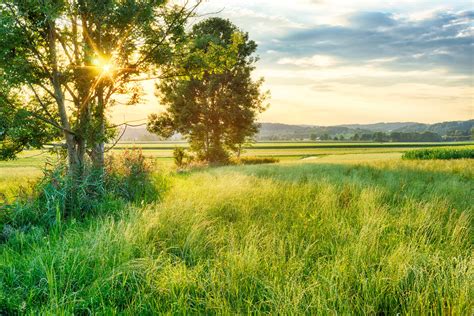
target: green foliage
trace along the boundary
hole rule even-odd
[[[19,96],[4,91],[0,91],[0,160],[5,160],[14,159],[19,152],[26,148],[42,148],[45,143],[59,139],[61,135],[59,131],[46,122],[37,118],[39,115],[34,113],[34,106],[32,102],[22,105]],[[3,81],[0,78],[0,90]]]
[[[473,230],[472,162],[464,161],[402,161],[382,164],[348,166],[308,164],[244,166],[217,168],[173,177],[173,185],[160,204],[143,207],[127,207],[114,213],[78,221],[63,222],[46,233],[40,226],[27,230],[10,228],[3,231],[10,236],[0,247],[0,310],[2,314],[280,314],[420,315],[441,314],[465,315],[471,313]]]
[[[151,159],[145,157],[141,149],[136,148],[131,150],[126,150],[119,154],[112,154],[107,157],[106,164],[105,183],[107,188],[118,196],[128,201],[146,203],[156,200],[159,192],[157,192],[154,184],[155,180],[152,174],[154,170]]]
[[[237,164],[248,165],[257,164],[261,164],[278,163],[279,159],[271,157],[261,157],[253,156],[255,157],[248,156],[244,156],[246,157],[240,157],[232,160],[233,163]]]
[[[62,140],[67,150],[70,171],[80,178],[85,164],[85,153],[89,152],[95,166],[103,168],[105,142],[114,136],[114,126],[107,121],[107,112],[116,101],[117,95],[128,96],[128,105],[140,102],[141,90],[136,81],[145,73],[162,72],[164,66],[171,63],[172,57],[178,50],[181,55],[185,50],[185,25],[200,2],[189,8],[170,4],[166,1],[113,0],[101,1],[89,0],[73,1],[39,0],[18,1],[14,0],[2,0],[0,4],[0,159],[11,159],[24,149],[39,148],[48,142]]]
[[[389,133],[379,132],[371,133],[355,134],[351,139],[356,141],[361,140],[365,141],[386,142],[440,142],[444,139],[439,135],[433,132],[426,131],[424,132],[395,132]]]
[[[113,212],[124,206],[126,202],[138,203],[148,203],[159,198],[161,191],[156,189],[165,187],[165,183],[161,176],[154,174],[151,162],[146,159],[140,150],[126,150],[122,154],[110,155],[107,160],[107,173],[90,167],[81,179],[72,178],[67,172],[67,167],[61,162],[52,168],[44,170],[44,175],[39,182],[31,184],[33,187],[28,194],[24,194],[11,203],[7,203],[0,207],[0,225],[6,225],[17,228],[21,227],[26,228],[33,226],[51,227],[56,224],[58,220],[66,219],[78,219],[95,214],[107,212]],[[61,219],[57,218],[59,212]]]
[[[173,156],[175,164],[178,168],[180,168],[184,167],[187,163],[186,159],[190,158],[189,157],[186,152],[186,149],[182,147],[175,147],[175,149],[173,151]]]
[[[466,130],[468,129],[463,130],[453,129],[455,130],[450,130],[448,131],[446,137],[445,135],[445,140],[450,141],[467,141],[471,140],[472,132],[471,130]],[[471,126],[474,125],[471,120]]]
[[[424,149],[408,151],[403,154],[403,159],[414,160],[425,160],[440,159],[444,160],[455,159],[474,159],[474,148],[468,147],[466,148],[446,148]]]
[[[259,91],[263,80],[253,81],[251,75],[257,58],[253,56],[257,46],[248,36],[227,20],[212,18],[203,21],[194,26],[192,31],[189,35],[192,41],[190,45],[190,54],[173,66],[178,70],[184,68],[187,72],[194,73],[188,69],[202,69],[197,76],[174,77],[160,81],[158,87],[161,104],[167,105],[167,111],[159,115],[153,115],[149,116],[148,131],[168,138],[176,132],[183,134],[190,141],[190,149],[196,153],[198,159],[214,164],[226,163],[231,152],[235,152],[257,132],[258,126],[255,122],[257,114],[264,110],[263,102],[267,96]]]

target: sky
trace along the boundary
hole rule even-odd
[[[454,120],[474,119],[474,5],[472,1],[403,0],[393,1],[369,0],[346,1],[340,0],[294,0],[290,1],[260,0],[207,0],[199,9],[199,13],[215,15],[229,19],[260,45],[257,52],[260,58],[254,76],[265,78],[264,90],[270,90],[269,109],[259,117],[259,121],[293,124],[332,125],[351,123],[363,123],[411,121],[430,123]],[[146,89],[149,93],[143,104],[132,107],[119,107],[114,114],[115,120],[144,119],[149,113],[162,111],[162,107],[153,96],[151,83]]]

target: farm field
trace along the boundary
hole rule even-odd
[[[299,161],[317,163],[360,163],[372,161],[400,159],[402,153],[415,148],[436,147],[452,147],[458,148],[473,145],[473,142],[442,143],[443,146],[439,146],[440,143],[331,143],[286,142],[265,142],[254,144],[244,150],[243,156],[273,157],[277,158],[283,163]],[[46,151],[30,150],[21,154],[19,159],[12,161],[0,161],[0,193],[5,195],[10,199],[18,193],[18,188],[26,187],[29,183],[42,175],[42,169],[47,162],[54,163],[56,157],[49,155]],[[187,147],[185,142],[161,142],[160,143],[120,144],[113,148],[112,153],[119,153],[125,149],[136,148],[142,149],[147,157],[155,159],[157,165],[169,169],[173,164],[173,149],[178,146]]]
[[[243,152],[244,156],[278,157],[282,160],[296,160],[314,156],[329,155],[362,154],[401,153],[415,148],[434,147],[460,147],[474,145],[474,142],[436,143],[334,143],[327,142],[323,143],[295,142],[259,142],[246,147]],[[0,162],[0,167],[2,170],[0,177],[17,177],[16,172],[20,172],[19,177],[23,174],[38,174],[39,168],[42,167],[48,158],[55,158],[49,156],[46,152],[38,150],[25,151],[20,155],[20,159],[14,161]],[[114,147],[111,152],[116,153],[126,149],[139,148],[143,150],[145,155],[158,159],[165,164],[171,160],[173,155],[173,149],[176,147],[187,147],[186,142],[158,142],[156,143],[121,143]]]
[[[330,313],[367,314],[393,313],[410,314],[467,314],[472,310],[473,268],[474,165],[470,159],[450,161],[406,161],[400,159],[405,148],[324,149],[308,153],[306,148],[273,165],[218,167],[182,174],[169,173],[172,163],[170,157],[154,155],[167,181],[158,181],[155,185],[162,188],[159,199],[150,205],[110,204],[104,213],[88,217],[82,221],[68,221],[48,232],[40,227],[19,230],[0,246],[0,312],[5,313],[63,314],[84,313],[88,310],[106,314],[121,312],[141,314],[150,312],[175,313],[225,313],[294,313],[325,314]],[[0,189],[13,188],[40,175],[40,167],[46,158],[36,152],[27,152],[21,160],[0,163]]]

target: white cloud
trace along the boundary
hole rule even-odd
[[[334,66],[338,63],[337,59],[331,56],[325,55],[313,55],[312,57],[294,58],[284,58],[280,59],[277,63],[281,65],[292,65],[302,67],[312,67],[325,68],[329,67]]]

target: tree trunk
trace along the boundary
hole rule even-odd
[[[94,169],[95,169],[99,170],[104,168],[105,157],[104,152],[105,145],[103,142],[94,146],[92,150],[92,154],[91,156]]]
[[[49,24],[48,34],[49,54],[50,63],[52,68],[51,73],[51,81],[54,88],[54,94],[57,105],[66,143],[68,160],[68,173],[75,179],[82,177],[83,167],[83,162],[84,154],[81,155],[78,149],[78,145],[77,140],[74,134],[71,130],[71,128],[66,110],[64,94],[61,88],[61,75],[58,68],[56,45],[55,21],[50,21]]]
[[[104,166],[105,144],[105,115],[104,94],[103,87],[99,85],[97,92],[97,109],[95,114],[95,118],[99,124],[99,128],[96,136],[97,142],[94,146],[92,150],[92,156],[91,154],[92,159],[93,167],[98,170],[102,170],[103,172]]]
[[[96,140],[93,145],[92,154],[91,156],[94,169],[99,170],[103,172],[104,170],[105,141],[105,112],[104,89],[104,85],[101,81],[97,87],[97,108],[95,114],[95,118],[98,123],[99,128],[96,135]],[[97,50],[102,53],[103,48],[102,43],[102,25],[99,20],[96,25],[96,42]]]

